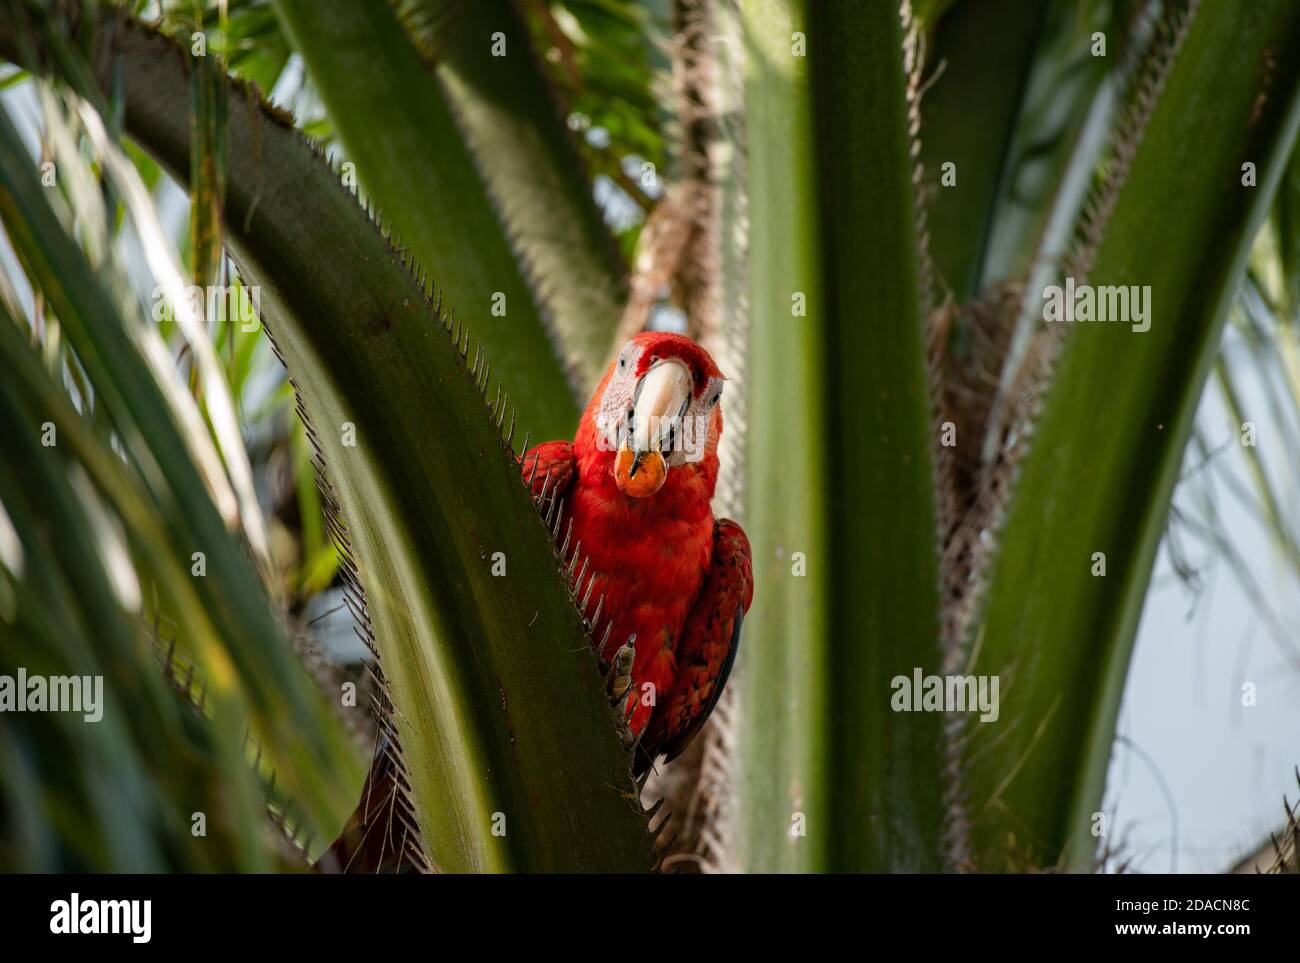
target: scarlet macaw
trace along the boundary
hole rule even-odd
[[[618,699],[636,745],[634,768],[642,774],[661,753],[673,759],[692,740],[716,705],[736,656],[743,619],[753,597],[749,540],[736,522],[713,517],[711,508],[719,467],[717,448],[722,426],[720,398],[724,379],[708,352],[685,336],[647,332],[630,339],[612,363],[581,418],[573,441],[550,441],[528,450],[521,463],[536,497],[559,501],[572,524],[571,538],[582,544],[587,567],[582,590],[609,615],[601,657],[616,666],[630,656],[630,679]],[[385,740],[376,755],[356,812],[315,868],[325,872],[410,871],[420,864],[393,826],[410,824],[395,791],[401,778]]]
[[[655,332],[638,335],[625,344],[601,381],[580,420],[574,440],[546,442],[525,453],[522,467],[536,495],[560,499],[593,577],[591,595],[612,618],[600,657],[610,663],[631,655],[630,685],[622,702],[631,735],[638,741],[636,768],[643,772],[661,752],[672,759],[686,747],[715,707],[736,656],[742,622],[752,600],[751,554],[747,537],[735,521],[714,518],[711,507],[719,468],[717,449],[722,428],[721,397],[725,379],[706,350],[682,335]]]

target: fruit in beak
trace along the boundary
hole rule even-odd
[[[614,472],[616,483],[621,491],[630,497],[645,498],[656,493],[666,481],[668,470],[667,462],[661,453],[657,451],[635,453],[625,444],[617,452],[615,461]]]

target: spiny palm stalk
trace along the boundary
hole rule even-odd
[[[723,722],[706,739],[703,764],[673,804],[699,807],[676,865],[772,871],[1093,868],[1106,845],[1092,834],[1137,620],[1192,418],[1259,225],[1269,210],[1296,137],[1300,11],[1289,0],[1169,2],[1005,3],[815,4],[806,0],[707,0],[673,6],[687,75],[679,168],[704,202],[685,205],[693,325],[743,391],[727,393],[729,480],[719,491],[752,535],[757,588]],[[382,826],[401,862],[443,870],[643,870],[658,858],[587,638],[609,622],[553,499],[543,500],[544,526],[520,479],[520,436],[563,437],[616,339],[624,273],[590,193],[588,174],[556,104],[573,111],[587,77],[618,87],[579,52],[578,7],[369,0],[327,5],[249,0],[198,8],[167,3],[162,33],[111,11],[95,16],[32,0],[0,5],[0,53],[68,86],[84,111],[110,118],[192,192],[193,276],[213,278],[223,244],[261,304],[310,441],[350,608],[378,663],[380,732],[399,784]],[[1151,285],[1152,327],[1042,324],[1042,290],[1066,277],[1097,285]],[[989,675],[1002,683],[999,719],[895,710],[895,681],[918,672]],[[333,163],[247,82],[274,83],[294,50],[347,168]],[[76,245],[13,185],[33,183],[29,158],[10,148],[0,215],[26,258]],[[130,539],[173,584],[172,616],[186,633],[208,633],[202,604],[183,605],[183,543],[153,532],[125,498],[114,506]],[[1266,285],[1271,304],[1295,310],[1294,187],[1273,208],[1283,283]],[[130,351],[98,367],[89,341],[75,342],[71,372],[96,395],[137,369]],[[33,373],[0,413],[19,426],[63,387],[40,379],[12,336],[0,346]],[[248,626],[213,625],[208,652],[238,651],[258,625],[280,671],[289,651],[260,606]],[[68,295],[68,258],[31,273],[60,324],[91,310]],[[284,759],[313,814],[338,806],[340,792],[311,792],[333,763]],[[90,601],[110,598],[103,555],[50,576],[84,581]],[[186,715],[189,739],[217,738],[226,772],[238,767],[227,713],[207,728]],[[205,24],[223,38],[226,71],[192,62],[192,31]],[[21,543],[35,545],[24,494],[0,475],[0,495]],[[17,765],[5,789],[31,815],[44,774]],[[237,836],[250,860],[257,791],[245,772]],[[81,493],[52,487],[72,532],[94,511]],[[74,452],[84,463],[103,462],[117,415]],[[130,729],[118,747],[138,772],[156,750]],[[138,627],[104,640],[106,654],[139,648]],[[1095,425],[1115,398],[1123,408],[1100,445]],[[226,555],[225,578],[246,585],[253,571]],[[159,794],[160,812],[190,804],[177,790]],[[140,718],[180,711],[155,697]],[[87,865],[121,865],[88,845]],[[635,18],[613,2],[621,38]],[[5,617],[33,639],[44,629]],[[172,437],[150,422],[146,442]]]
[[[748,661],[741,694],[739,844],[745,865],[768,870],[940,868],[942,735],[940,716],[908,717],[889,713],[888,680],[917,666],[936,672],[939,660],[937,570],[929,414],[922,331],[924,277],[913,185],[909,107],[915,88],[905,63],[903,26],[895,9],[827,12],[818,20],[797,4],[767,3],[742,6],[749,152],[751,378],[782,390],[753,392],[748,424],[772,427],[749,435],[748,513],[762,589],[747,624]],[[822,38],[814,56],[802,56],[799,37]],[[819,193],[818,184],[838,184],[837,196]],[[759,693],[789,693],[774,704]],[[871,210],[870,221],[841,213]],[[747,708],[765,702],[761,715]]]

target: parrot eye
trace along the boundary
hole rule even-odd
[[[720,399],[721,395],[721,391],[718,391],[710,398],[709,403],[710,407],[716,406]]]

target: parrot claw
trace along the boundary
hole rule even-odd
[[[628,695],[632,686],[632,669],[635,658],[635,647],[636,635],[632,634],[614,655],[608,678],[608,692],[611,706],[618,718],[618,730],[624,751],[631,751],[637,743],[637,737],[629,724],[633,707],[626,704]]]
[[[617,705],[626,695],[631,686],[631,676],[635,653],[636,634],[632,634],[614,655],[608,679],[608,692],[611,705]]]
[[[632,731],[626,718],[622,716],[619,731],[623,752],[631,752],[637,743],[637,737]]]

